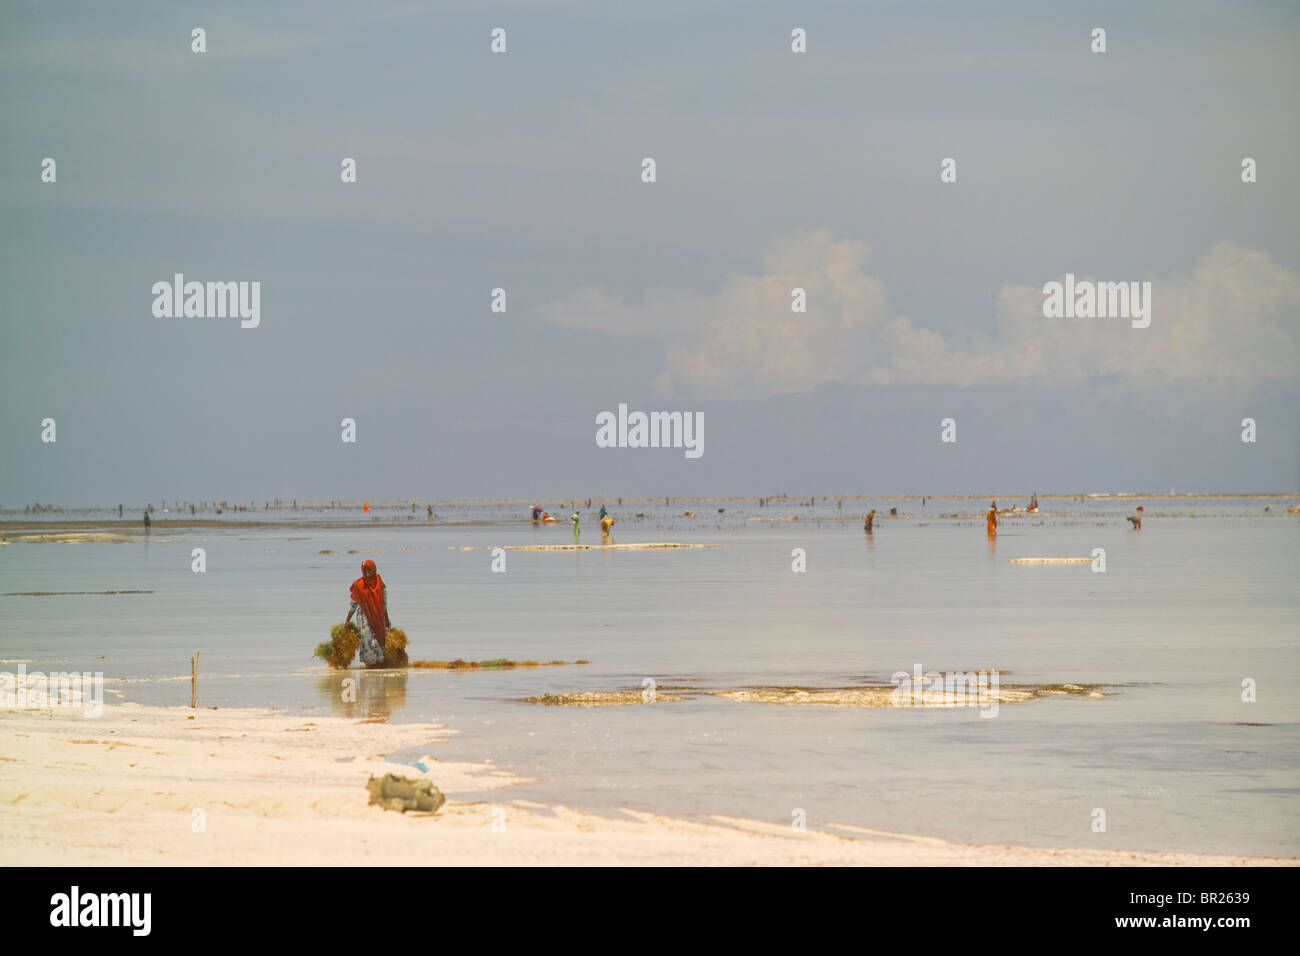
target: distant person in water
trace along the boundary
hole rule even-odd
[[[603,502],[599,511],[598,518],[602,521],[607,515],[607,511],[606,507]]]
[[[579,536],[580,532],[579,527],[580,518],[579,514],[576,510],[571,513],[570,518],[572,523],[574,544],[579,543]]]
[[[996,536],[997,518],[996,503],[994,503],[994,507],[989,510],[986,517],[986,523],[987,535],[991,537]]]
[[[362,576],[352,583],[350,591],[351,603],[346,620],[355,624],[359,635],[359,652],[362,663],[367,667],[381,667],[385,663],[384,652],[384,643],[387,630],[392,626],[388,615],[386,586],[377,572],[374,560],[367,560],[362,563]],[[361,613],[354,623],[353,618],[359,609]]]
[[[143,513],[143,523],[146,530],[150,528],[151,524],[151,518],[147,510]]]
[[[876,512],[875,509],[871,509],[864,519],[864,530],[868,533],[873,533],[873,525]]]
[[[1143,507],[1142,505],[1137,506],[1135,515],[1129,516],[1126,518],[1131,524],[1134,530],[1140,530],[1142,525]]]
[[[540,521],[543,512],[541,508],[534,503],[531,506],[531,520],[535,523]]]
[[[427,506],[426,511],[427,519],[432,520],[433,514],[431,504]]]
[[[610,530],[616,521],[607,514],[601,518],[600,524],[602,535],[602,543],[609,543],[610,537]]]

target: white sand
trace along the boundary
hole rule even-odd
[[[383,754],[414,746],[434,754],[449,732],[435,725],[392,725],[329,717],[290,717],[270,711],[163,708],[107,703],[100,719],[85,719],[75,709],[0,712],[0,865],[96,865],[591,864],[1176,865],[1296,864],[1295,860],[1088,849],[1043,849],[950,844],[942,840],[828,824],[797,833],[787,824],[714,817],[709,825],[630,811],[617,820],[513,799],[510,788],[518,779],[485,764],[448,763],[425,758],[432,779],[449,798],[437,814],[400,814],[369,805],[365,783],[371,772],[421,776],[415,767],[384,763]],[[493,802],[459,803],[456,795],[490,788],[500,795]],[[196,831],[196,809],[203,812],[204,829]]]

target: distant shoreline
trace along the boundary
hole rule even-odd
[[[216,517],[210,507],[196,515],[184,515],[187,504],[175,511],[154,510],[151,514],[153,525],[208,527],[242,526],[247,527],[292,525],[302,527],[372,527],[378,524],[428,523],[430,519],[420,511],[408,511],[413,502],[419,508],[452,508],[466,506],[518,506],[523,514],[532,503],[592,502],[592,507],[617,501],[619,507],[667,501],[673,505],[705,502],[799,504],[810,500],[844,502],[1001,500],[1012,504],[1031,497],[1031,493],[985,493],[972,494],[704,496],[601,497],[591,496],[556,496],[514,499],[424,499],[342,500],[327,502],[301,501],[296,508],[285,506],[259,509],[252,506],[239,511],[238,502],[224,509],[229,517]],[[116,505],[69,507],[49,505],[36,512],[0,507],[0,529],[39,527],[42,521],[61,527],[71,520],[83,520],[86,527],[109,529],[141,523],[142,506],[132,505],[121,518],[85,518],[112,511]],[[1039,501],[1212,500],[1240,499],[1285,501],[1300,498],[1300,492],[1236,492],[1180,493],[1110,492],[1042,493],[1034,495]],[[371,515],[368,519],[320,517],[291,522],[281,518],[241,520],[240,515],[361,511],[367,504],[372,511],[401,512],[401,521],[394,515]],[[432,522],[443,525],[488,525],[500,522],[488,520],[443,520],[435,515]]]
[[[417,503],[445,509],[459,506],[518,505],[521,509],[517,518],[491,518],[459,519],[427,515],[423,510],[408,512],[409,502],[370,502],[371,514],[364,516],[349,513],[361,511],[362,503],[342,502],[338,505],[301,504],[295,509],[229,511],[225,516],[153,511],[150,530],[156,532],[208,529],[260,530],[271,529],[334,530],[428,527],[498,527],[530,523],[526,511],[529,499],[465,499]],[[0,511],[0,535],[81,530],[133,535],[144,531],[139,510],[121,518],[89,517],[112,509],[96,508],[58,510],[52,507],[40,512]],[[1297,493],[1227,493],[1187,494],[1093,493],[1089,494],[1038,494],[1038,501],[1108,502],[1143,501],[1251,500],[1288,503],[1300,498]],[[799,505],[814,498],[821,502],[878,502],[1000,500],[1012,505],[1027,496],[989,495],[950,495],[762,497],[768,508]],[[669,497],[672,506],[705,502],[758,503],[759,497]],[[663,502],[662,498],[624,498],[620,507],[625,509],[638,504]],[[285,517],[285,513],[336,512],[338,517],[318,514],[296,518]],[[973,516],[928,514],[907,517],[968,518]],[[617,499],[591,499],[593,510],[598,501],[608,505]],[[567,529],[567,522],[557,522],[552,527]]]

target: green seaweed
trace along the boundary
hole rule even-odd
[[[420,669],[469,670],[528,668],[548,666],[567,666],[570,662],[555,660],[545,662],[531,661],[518,661],[502,658],[480,661],[468,661],[457,659],[452,661],[432,660],[411,661],[410,667]],[[587,660],[572,661],[573,664],[589,664]]]

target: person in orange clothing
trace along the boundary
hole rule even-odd
[[[363,663],[367,668],[382,667],[385,661],[386,634],[392,623],[388,614],[386,586],[382,578],[378,575],[375,561],[367,559],[362,564],[362,576],[354,581],[350,589],[351,604],[345,622],[354,624],[358,631],[360,656]]]
[[[989,537],[996,536],[997,517],[996,508],[991,508],[988,512],[986,517],[987,533]]]

